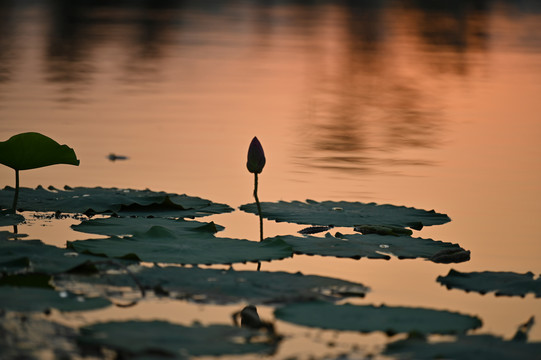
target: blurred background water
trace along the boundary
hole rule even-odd
[[[260,200],[265,201],[306,199],[368,201],[433,209],[450,215],[452,223],[426,229],[415,235],[453,242],[472,251],[472,261],[445,267],[418,260],[360,261],[301,256],[264,265],[267,270],[301,271],[362,282],[374,289],[364,302],[442,308],[480,315],[486,324],[481,331],[508,336],[531,315],[541,318],[539,301],[530,296],[523,299],[505,299],[446,290],[434,281],[452,268],[462,271],[498,270],[541,273],[539,223],[541,216],[541,3],[535,0],[372,1],[212,1],[166,0],[144,1],[54,0],[48,1],[0,0],[0,140],[24,131],[38,131],[74,148],[82,164],[78,167],[56,166],[21,173],[21,186],[52,185],[124,187],[186,193],[237,206],[251,201],[252,177],[245,169],[246,151],[253,135],[259,137],[267,154],[267,165],[260,178]],[[257,218],[239,211],[212,219],[226,227],[225,236],[258,239]],[[63,224],[52,226],[22,225],[20,231],[61,246],[73,238],[84,238]],[[265,222],[266,236],[295,232],[298,226]],[[198,316],[228,322],[229,312],[204,306]],[[282,355],[298,355],[314,345],[285,345]],[[137,309],[103,313],[101,318],[140,316]],[[0,168],[1,185],[14,185],[12,170]],[[175,301],[177,322],[191,313]],[[125,161],[109,161],[110,153],[130,158]],[[146,316],[171,316],[145,308]],[[534,327],[532,338],[541,339],[541,327]]]

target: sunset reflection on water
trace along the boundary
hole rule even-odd
[[[361,303],[434,307],[479,315],[485,324],[481,331],[509,337],[531,314],[541,319],[539,300],[485,296],[442,288],[434,279],[453,268],[462,271],[508,271],[541,273],[540,240],[535,227],[541,216],[541,102],[541,9],[536,1],[464,1],[437,3],[429,1],[309,1],[257,2],[144,1],[109,4],[99,1],[0,1],[0,141],[20,132],[38,131],[74,148],[82,164],[78,167],[56,166],[21,173],[22,186],[55,185],[148,188],[204,197],[236,207],[251,201],[252,178],[245,168],[246,150],[253,135],[260,138],[268,160],[260,179],[259,197],[263,201],[316,199],[389,203],[434,210],[448,214],[453,222],[421,230],[416,236],[454,242],[472,251],[472,261],[450,266],[417,260],[361,261],[302,256],[262,265],[264,270],[300,271],[361,282],[374,289]],[[258,239],[257,218],[239,211],[211,218],[226,227],[223,236]],[[64,230],[65,224],[55,222],[62,230],[32,224],[19,226],[21,232],[60,246],[69,240],[87,235]],[[295,232],[300,226],[265,222],[266,236]],[[11,169],[0,168],[2,185],[14,185]],[[99,320],[127,316],[119,309],[95,315]],[[110,162],[106,157],[111,153],[130,157],[127,161]],[[534,326],[530,338],[541,341],[541,326]],[[210,322],[221,312],[213,307],[206,316]],[[300,353],[284,344],[283,355]],[[147,313],[168,318],[158,307]],[[191,316],[189,309],[174,319]],[[227,321],[228,309],[217,321]],[[241,265],[239,269],[254,269],[253,265]]]

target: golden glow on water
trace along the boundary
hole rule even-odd
[[[434,280],[452,268],[462,271],[508,271],[541,273],[541,244],[536,227],[541,216],[541,102],[541,63],[540,14],[508,15],[502,4],[485,10],[465,9],[466,13],[437,12],[439,23],[429,22],[430,10],[406,6],[359,9],[336,5],[307,6],[226,6],[218,15],[192,4],[182,11],[154,12],[148,18],[133,9],[87,9],[96,22],[71,24],[48,18],[41,6],[16,8],[3,15],[22,19],[0,43],[12,56],[0,59],[0,140],[25,131],[38,131],[73,147],[81,161],[80,167],[60,166],[21,172],[21,185],[111,186],[169,191],[204,197],[235,206],[252,201],[252,178],[245,168],[247,146],[254,135],[258,135],[267,155],[267,165],[260,178],[261,201],[316,199],[370,201],[432,209],[448,214],[453,222],[419,231],[416,236],[454,242],[473,252],[471,262],[445,266],[420,260],[361,261],[305,256],[263,264],[263,270],[282,270],[330,276],[363,283],[373,289],[366,298],[354,302],[432,307],[479,315],[485,324],[481,331],[508,337],[532,315],[541,320],[540,299],[502,298],[446,289]],[[182,323],[185,316],[193,321],[193,307],[199,308],[196,317],[228,323],[231,307],[205,307],[178,302],[150,303],[127,310],[109,309],[84,319],[130,318],[134,313],[147,318],[166,318]],[[85,235],[69,231],[69,219],[52,224],[20,225],[20,231],[58,246]],[[223,236],[258,239],[257,218],[239,211],[210,218],[226,227]],[[300,226],[265,222],[265,236],[296,232]],[[13,185],[13,171],[2,166],[0,174],[1,185]],[[64,26],[70,25],[73,38],[52,36]],[[110,153],[129,156],[129,161],[109,162],[106,157]],[[307,352],[314,343],[287,339],[285,347],[300,341]],[[535,325],[530,338],[541,341],[541,326]],[[254,265],[235,265],[236,269],[255,269]],[[278,322],[279,330],[296,327]]]

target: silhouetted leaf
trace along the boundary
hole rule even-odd
[[[128,321],[124,322],[116,322],[100,323],[81,328],[81,335],[78,339],[79,343],[88,346],[111,348],[119,352],[140,356],[149,355],[157,353],[177,359],[204,355],[211,356],[241,354],[260,353],[272,351],[274,345],[267,342],[248,341],[248,339],[257,333],[251,330],[225,325],[202,325],[184,326],[162,321]]]
[[[402,358],[423,360],[444,359],[477,360],[504,360],[527,359],[540,359],[539,354],[541,354],[541,342],[528,343],[524,343],[512,341],[507,341],[499,337],[491,335],[463,335],[457,337],[456,341],[448,341],[428,342],[422,339],[411,339],[401,340],[388,344],[383,355],[396,356]]]
[[[329,230],[333,228],[333,226],[331,225],[329,226],[312,226],[304,228],[298,231],[298,233],[305,235],[314,234],[324,232]]]
[[[393,226],[375,225],[362,225],[354,227],[354,231],[356,231],[366,235],[367,234],[390,235],[396,236],[405,235],[412,235],[413,233],[411,230]]]
[[[141,261],[165,263],[185,264],[230,264],[240,262],[248,262],[267,261],[285,258],[292,256],[291,247],[279,239],[269,239],[259,242],[227,238],[216,238],[211,233],[191,231],[190,234],[161,226],[152,226],[148,231],[138,233],[132,236],[124,237],[113,237],[106,239],[95,239],[69,242],[68,247],[80,252],[117,258],[135,257]]]
[[[387,236],[372,234],[367,235],[355,234],[346,235],[338,233],[333,237],[329,232],[324,238],[311,236],[300,237],[288,235],[275,237],[275,239],[281,239],[290,245],[295,253],[310,255],[332,256],[339,257],[359,259],[363,257],[374,259],[390,259],[391,255],[403,259],[422,258],[429,259],[435,254],[446,249],[461,249],[459,245],[440,241],[435,241],[430,239],[414,238],[406,236]]]
[[[461,289],[468,292],[473,291],[483,294],[494,291],[496,296],[524,296],[529,293],[534,293],[537,298],[541,297],[541,277],[538,276],[534,281],[534,274],[530,272],[522,274],[511,272],[493,272],[489,271],[481,272],[461,272],[451,269],[447,275],[438,277],[436,280],[449,289],[454,288]]]
[[[25,188],[20,189],[18,208],[24,211],[59,211],[63,213],[85,213],[91,215],[98,213],[115,213],[123,215],[178,217],[195,217],[234,211],[228,205],[215,203],[201,198],[162,192],[155,192],[148,190],[139,190],[95,187],[91,188],[78,187],[74,188],[66,187],[63,191],[52,187],[48,189],[39,186],[35,189]],[[0,191],[0,207],[8,207],[13,198],[14,188],[7,187]]]
[[[261,202],[262,213],[265,218],[280,222],[284,221],[298,224],[351,227],[365,225],[380,225],[400,227],[408,227],[419,229],[425,226],[443,224],[451,220],[447,215],[437,213],[433,210],[429,211],[409,207],[390,205],[380,205],[373,203],[368,203],[337,201],[329,201],[317,202],[309,199],[305,202],[296,201],[290,202]],[[250,213],[257,214],[257,209],[255,203],[242,205],[240,209]]]
[[[520,342],[526,342],[528,339],[529,334],[531,330],[531,329],[535,323],[535,318],[536,317],[532,316],[524,323],[519,325],[516,332],[512,339],[513,341]]]
[[[132,273],[146,289],[158,290],[160,295],[167,294],[173,297],[207,303],[231,303],[248,301],[253,304],[276,303],[298,301],[307,301],[315,299],[335,300],[347,297],[363,297],[370,289],[359,283],[355,283],[338,279],[312,275],[294,274],[283,272],[245,271],[224,270],[174,267],[147,267],[131,268]],[[137,289],[133,279],[126,274],[108,274],[108,277],[93,277],[70,275],[63,276],[55,283],[63,285],[68,289],[77,289],[77,283],[99,284],[113,286],[117,288],[128,288]]]
[[[117,217],[111,217],[109,218],[86,220],[77,225],[72,225],[72,229],[87,233],[112,236],[131,235],[145,233],[155,226],[159,226],[172,232],[178,235],[193,235],[198,233],[207,234],[212,234],[224,229],[224,227],[216,224],[213,222],[209,223],[194,221],[188,221],[183,219],[149,218]]]
[[[22,287],[0,286],[0,309],[24,312],[42,312],[52,308],[62,311],[77,311],[101,308],[109,306],[111,302],[102,298],[87,298],[83,296],[64,291],[59,292],[55,290],[35,287]]]
[[[18,214],[14,214],[13,212],[4,211],[0,211],[0,226],[10,226],[19,224],[25,221],[25,219],[22,215]]]
[[[468,330],[480,327],[482,323],[479,318],[448,311],[420,308],[364,305],[354,305],[350,304],[338,305],[330,303],[312,302],[310,303],[300,303],[288,305],[275,310],[276,318],[299,325],[327,329],[367,332],[380,331],[390,334],[413,332],[427,334],[455,334],[464,333]]]
[[[54,288],[52,285],[52,275],[43,274],[39,273],[23,273],[21,274],[15,274],[9,275],[3,274],[0,278],[0,286],[7,286],[30,287],[36,287],[52,289]]]
[[[49,274],[54,274],[68,271],[83,264],[88,261],[101,260],[98,258],[76,253],[71,251],[44,244],[39,240],[7,240],[5,232],[0,238],[0,269],[0,273],[9,274],[35,272]]]
[[[448,249],[444,249],[436,253],[429,257],[429,260],[438,263],[447,263],[445,264],[454,263],[458,263],[466,261],[469,261],[471,256],[471,252],[467,250],[460,248],[452,248]]]
[[[65,145],[61,145],[52,139],[39,133],[29,132],[12,136],[8,141],[0,142],[0,163],[17,170],[24,170],[33,169],[56,164],[64,164],[79,165],[79,161],[77,158],[73,149]]]

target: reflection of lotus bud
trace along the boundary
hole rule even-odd
[[[257,137],[254,137],[251,142],[248,152],[247,165],[249,172],[257,174],[261,173],[265,165],[266,161],[264,153],[262,146]]]

